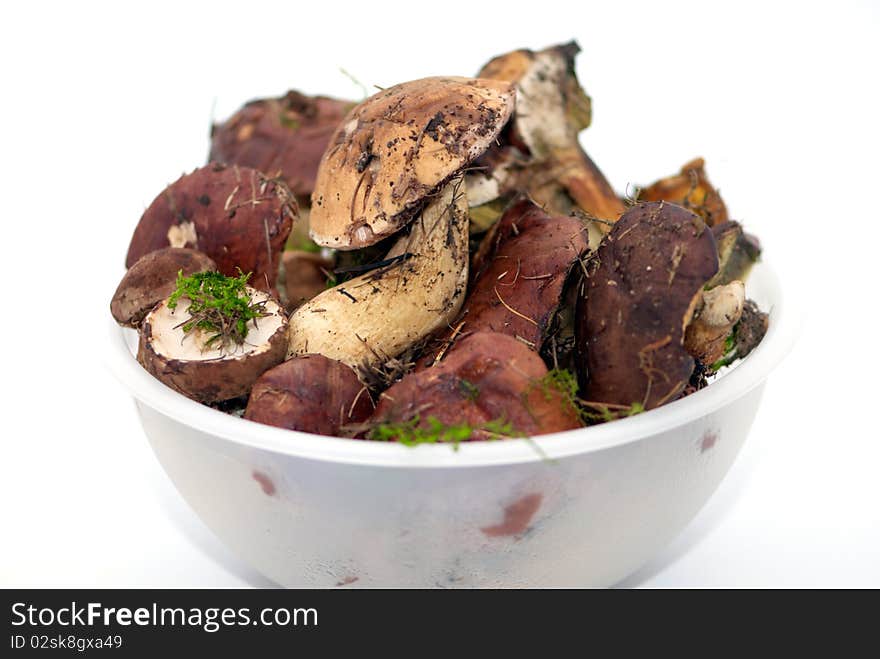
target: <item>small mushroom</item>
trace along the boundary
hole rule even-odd
[[[292,89],[284,97],[255,100],[248,103],[223,123],[212,126],[210,161],[251,168],[273,175],[280,175],[298,198],[307,200],[313,190],[319,164],[334,132],[352,106],[352,102],[321,96],[310,97]]]
[[[251,304],[261,304],[265,315],[247,322],[245,339],[241,344],[233,345],[212,342],[213,331],[193,327],[189,332],[186,327],[191,318],[189,311],[191,301],[184,297],[173,303],[171,298],[163,300],[145,318],[140,327],[138,360],[146,370],[170,387],[199,402],[209,403],[231,399],[247,394],[260,374],[284,360],[287,342],[287,318],[279,304],[266,293],[250,287],[245,288]]]
[[[338,437],[341,426],[363,422],[374,410],[368,389],[359,381],[354,370],[345,364],[319,355],[303,355],[287,361],[263,373],[253,386],[244,416],[246,419],[282,428]]]
[[[214,261],[199,251],[186,248],[169,247],[144,255],[129,268],[117,288],[110,305],[112,315],[119,324],[128,327],[137,327],[146,315],[157,303],[171,295],[175,288],[178,274],[188,275],[216,270]]]
[[[290,338],[289,355],[321,354],[354,367],[366,364],[376,365],[394,357],[448,323],[459,312],[466,291],[468,272],[468,222],[466,201],[460,176],[436,194],[411,226],[409,234],[399,238],[383,261],[384,265],[323,292],[298,308],[290,317]]]
[[[280,255],[297,214],[296,200],[281,180],[271,179],[254,169],[213,164],[183,176],[164,190],[145,211],[133,233],[125,265],[130,267],[145,254],[167,247],[185,247],[197,249],[215,261],[220,272],[228,276],[235,276],[240,271],[252,274],[251,281],[256,288],[267,291],[274,289]]]
[[[714,236],[699,216],[679,206],[663,202],[645,202],[632,207],[619,219],[589,262],[584,294],[578,301],[576,332],[581,386],[586,398],[595,403],[629,406],[638,403],[648,410],[674,399],[685,389],[696,363],[684,346],[685,331],[701,298],[704,286],[718,271],[718,257]]]
[[[703,291],[692,320],[686,329],[684,346],[688,353],[705,365],[713,365],[726,355],[725,344],[742,315],[745,301],[745,287],[741,281],[734,281],[727,284]]]
[[[512,189],[525,189],[539,203],[554,214],[569,214],[574,207],[606,221],[590,224],[591,244],[594,248],[607,230],[608,223],[616,220],[624,210],[623,204],[599,169],[581,148],[577,133],[589,126],[591,119],[591,101],[579,84],[574,67],[574,59],[580,48],[574,41],[540,51],[518,50],[496,57],[481,69],[479,76],[515,83],[517,91],[517,105],[512,122],[512,133],[507,144],[493,149],[494,156],[485,172],[472,174],[474,179],[494,180],[494,187],[501,191]],[[482,189],[484,199],[488,193]]]
[[[540,350],[547,336],[551,333],[569,273],[579,257],[587,250],[587,229],[584,222],[572,216],[549,216],[530,199],[524,198],[511,205],[482,241],[474,258],[471,290],[458,317],[450,323],[451,327],[434,341],[434,346],[428,350],[428,361],[432,362],[436,356],[451,351],[454,339],[473,332],[489,331],[507,334],[535,350]]]
[[[373,425],[414,422],[421,427],[428,427],[433,420],[449,425],[465,423],[472,429],[471,440],[493,438],[486,427],[498,423],[508,424],[516,436],[531,436],[576,428],[582,425],[573,401],[562,392],[546,382],[547,368],[538,354],[508,335],[490,332],[478,332],[461,340],[455,351],[435,367],[410,373],[383,393],[369,423]]]
[[[505,82],[466,78],[434,77],[400,84],[382,91],[355,107],[334,135],[320,165],[312,198],[310,233],[313,240],[320,245],[346,250],[368,246],[396,232],[413,219],[428,197],[435,194],[454,176],[464,169],[493,143],[513,110],[515,97],[512,86]]]
[[[711,228],[728,221],[728,214],[726,206],[717,189],[713,187],[705,172],[705,161],[701,158],[697,158],[683,165],[678,174],[660,180],[641,190],[638,196],[639,201],[668,201],[685,207],[700,215]]]

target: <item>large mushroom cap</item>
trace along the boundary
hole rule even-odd
[[[663,202],[643,202],[629,209],[615,224],[591,260],[583,297],[578,302],[577,344],[581,358],[579,365],[587,399],[596,403],[629,406],[638,402],[647,410],[674,399],[683,391],[695,366],[693,358],[684,347],[684,336],[706,283],[718,272],[718,255],[714,236],[699,216],[679,206]]]
[[[310,97],[291,89],[284,97],[257,100],[249,102],[225,122],[212,127],[210,160],[219,162],[253,168],[273,176],[280,174],[298,197],[307,198],[313,190],[319,163],[333,133],[353,104],[352,102],[320,96]]]
[[[373,244],[404,226],[427,198],[454,175],[487,150],[508,120],[514,107],[515,91],[510,82],[452,77],[433,77],[400,84],[380,92],[354,108],[337,130],[320,165],[312,198],[311,238],[319,244],[340,249],[354,249]]]

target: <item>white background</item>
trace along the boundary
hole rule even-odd
[[[763,239],[765,255],[807,307],[807,321],[796,349],[773,376],[746,448],[716,496],[674,545],[625,585],[670,586],[880,586],[880,432],[877,428],[877,295],[878,239],[880,11],[878,2],[791,3],[455,2],[410,2],[394,6],[376,2],[204,3],[115,3],[107,5],[16,3],[3,9],[0,42],[0,228],[0,274],[5,282],[0,305],[0,442],[0,585],[187,586],[268,585],[226,551],[183,504],[151,455],[128,396],[101,366],[105,320],[132,229],[146,205],[169,182],[205,161],[211,117],[223,119],[249,98],[280,94],[290,88],[356,98],[361,91],[339,71],[342,66],[370,87],[435,74],[471,75],[492,55],[518,47],[541,47],[575,37],[582,44],[578,73],[594,102],[594,121],[582,143],[619,190],[671,173],[693,156],[703,155],[734,216]]]

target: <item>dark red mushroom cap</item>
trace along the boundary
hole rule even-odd
[[[719,265],[715,237],[699,216],[679,206],[664,202],[640,203],[627,211],[613,227],[590,262],[584,294],[578,301],[577,346],[580,354],[579,371],[583,393],[590,402],[628,406],[639,402],[648,410],[674,399],[683,391],[695,366],[694,358],[684,349],[684,334],[704,285],[717,273]]]

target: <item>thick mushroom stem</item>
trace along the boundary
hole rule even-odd
[[[736,280],[728,284],[704,291],[696,312],[685,333],[685,347],[687,351],[705,365],[711,365],[723,358],[726,352],[725,343],[742,316],[745,300],[745,287],[741,281]]]
[[[452,180],[426,207],[412,224],[410,234],[401,237],[387,255],[386,265],[325,291],[297,309],[290,317],[289,355],[320,354],[352,366],[377,365],[399,354],[445,325],[458,314],[464,299],[468,276],[468,223],[467,204],[461,177]]]

